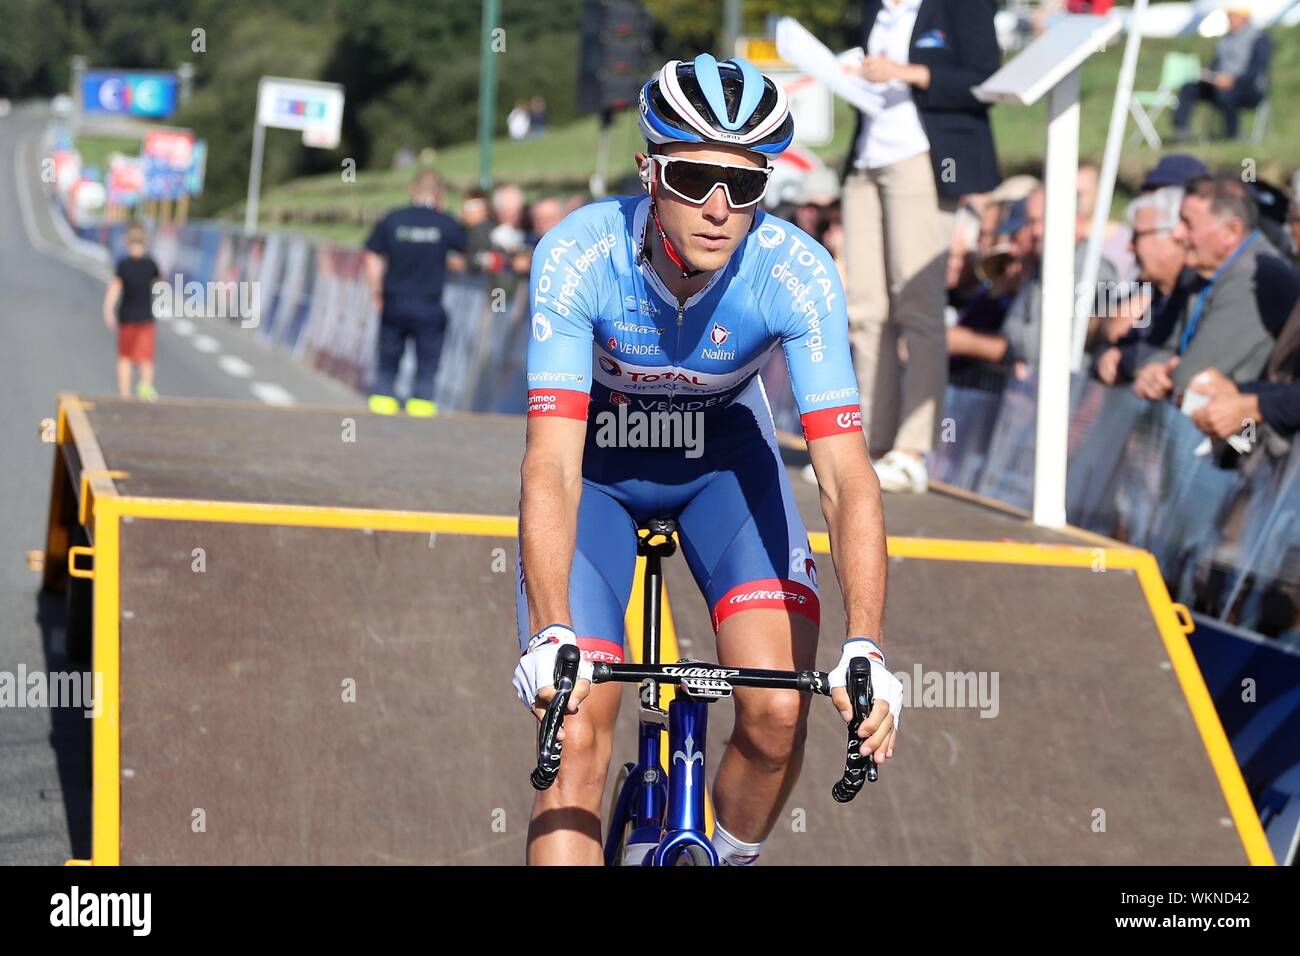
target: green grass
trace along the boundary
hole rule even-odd
[[[1142,140],[1138,146],[1128,145],[1136,126],[1129,120],[1119,167],[1117,191],[1135,192],[1145,173],[1163,152],[1178,151],[1193,153],[1212,167],[1237,168],[1247,158],[1255,160],[1259,177],[1284,184],[1300,163],[1293,132],[1300,123],[1300,28],[1273,30],[1274,48],[1272,105],[1268,133],[1258,146],[1245,140],[1164,147],[1162,151],[1152,150]],[[1123,37],[1086,63],[1081,74],[1080,154],[1083,159],[1102,161],[1123,48]],[[1046,128],[1045,103],[1028,108],[997,107],[992,112],[996,142],[1005,173],[1041,172]],[[1156,89],[1163,55],[1172,51],[1194,51],[1207,66],[1214,54],[1215,41],[1198,38],[1191,40],[1144,40],[1134,83],[1137,90]],[[1192,124],[1195,130],[1217,127],[1218,115],[1210,104],[1201,105]],[[1172,110],[1167,110],[1156,123],[1163,138],[1172,130]],[[1241,133],[1249,134],[1255,112],[1250,109],[1242,113]]]
[[[359,170],[355,182],[347,183],[337,174],[299,179],[269,191],[262,199],[263,222],[345,241],[359,240],[376,215],[405,201],[409,170]],[[1179,149],[1196,154],[1212,166],[1238,169],[1245,158],[1255,161],[1258,177],[1284,185],[1300,163],[1293,132],[1300,127],[1300,28],[1274,30],[1272,114],[1266,139],[1257,146],[1246,141],[1186,145]],[[597,122],[591,116],[524,141],[494,140],[492,156],[493,179],[520,183],[529,194],[585,192],[596,166]],[[1122,38],[1086,63],[1081,76],[1081,158],[1101,162],[1124,44]],[[1046,127],[1046,104],[1026,108],[999,106],[992,111],[994,131],[1004,174],[1041,173]],[[1215,40],[1144,40],[1134,88],[1155,89],[1165,52],[1192,49],[1207,65],[1213,55]],[[477,183],[479,156],[476,142],[470,141],[439,151],[434,163],[451,185],[451,208],[458,208],[460,194]],[[1145,146],[1128,146],[1134,128],[1130,120],[1120,163],[1113,214],[1117,216],[1159,154]],[[632,171],[631,154],[644,146],[637,132],[635,112],[627,111],[617,117],[610,134],[610,174],[613,179]],[[849,148],[853,125],[852,108],[836,98],[833,142],[814,151],[836,167]],[[1211,121],[1212,106],[1204,105],[1198,113],[1195,128],[1205,128]],[[1242,131],[1249,132],[1254,111],[1243,113]],[[1170,129],[1170,112],[1157,123],[1162,135]],[[230,209],[227,216],[238,219],[239,209]]]

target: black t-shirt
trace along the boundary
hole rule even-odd
[[[464,252],[467,240],[463,226],[449,215],[429,207],[412,206],[390,212],[377,223],[364,247],[385,257],[387,261],[383,290],[385,297],[412,297],[441,298],[445,276],[446,256],[449,248]]]
[[[123,284],[118,306],[118,322],[123,324],[153,321],[154,317],[152,308],[153,298],[152,286],[160,277],[160,270],[152,257],[144,256],[139,258],[127,257],[119,261],[115,275]]]

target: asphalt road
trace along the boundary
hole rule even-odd
[[[62,601],[38,598],[39,575],[27,568],[26,552],[43,547],[53,449],[40,441],[40,421],[55,415],[57,393],[70,390],[87,396],[115,394],[114,335],[104,325],[99,314],[110,265],[83,245],[70,244],[70,231],[59,229],[40,180],[42,139],[49,117],[35,108],[18,108],[0,122],[0,404],[0,636],[0,682],[15,680],[23,673],[63,671],[67,666],[63,656]],[[88,777],[79,735],[85,731],[80,710],[0,705],[0,864],[57,864],[88,853]],[[358,394],[257,341],[253,334],[223,319],[160,322],[157,351],[157,387],[162,395],[293,403],[362,404]]]

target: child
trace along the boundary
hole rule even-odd
[[[157,394],[154,383],[155,322],[152,307],[152,287],[161,278],[157,263],[146,254],[146,233],[143,226],[134,222],[127,228],[126,239],[128,255],[117,263],[115,275],[107,287],[103,305],[103,318],[108,328],[118,331],[117,372],[119,395],[125,399],[131,396],[132,364],[139,366],[140,378],[136,392],[138,397],[147,401],[156,401]]]

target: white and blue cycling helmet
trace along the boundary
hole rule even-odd
[[[788,147],[793,137],[793,123],[784,91],[746,60],[738,58],[721,61],[704,52],[691,61],[671,60],[641,88],[639,102],[641,131],[648,143],[660,145],[673,142],[702,143],[735,146],[768,155],[778,155]]]

